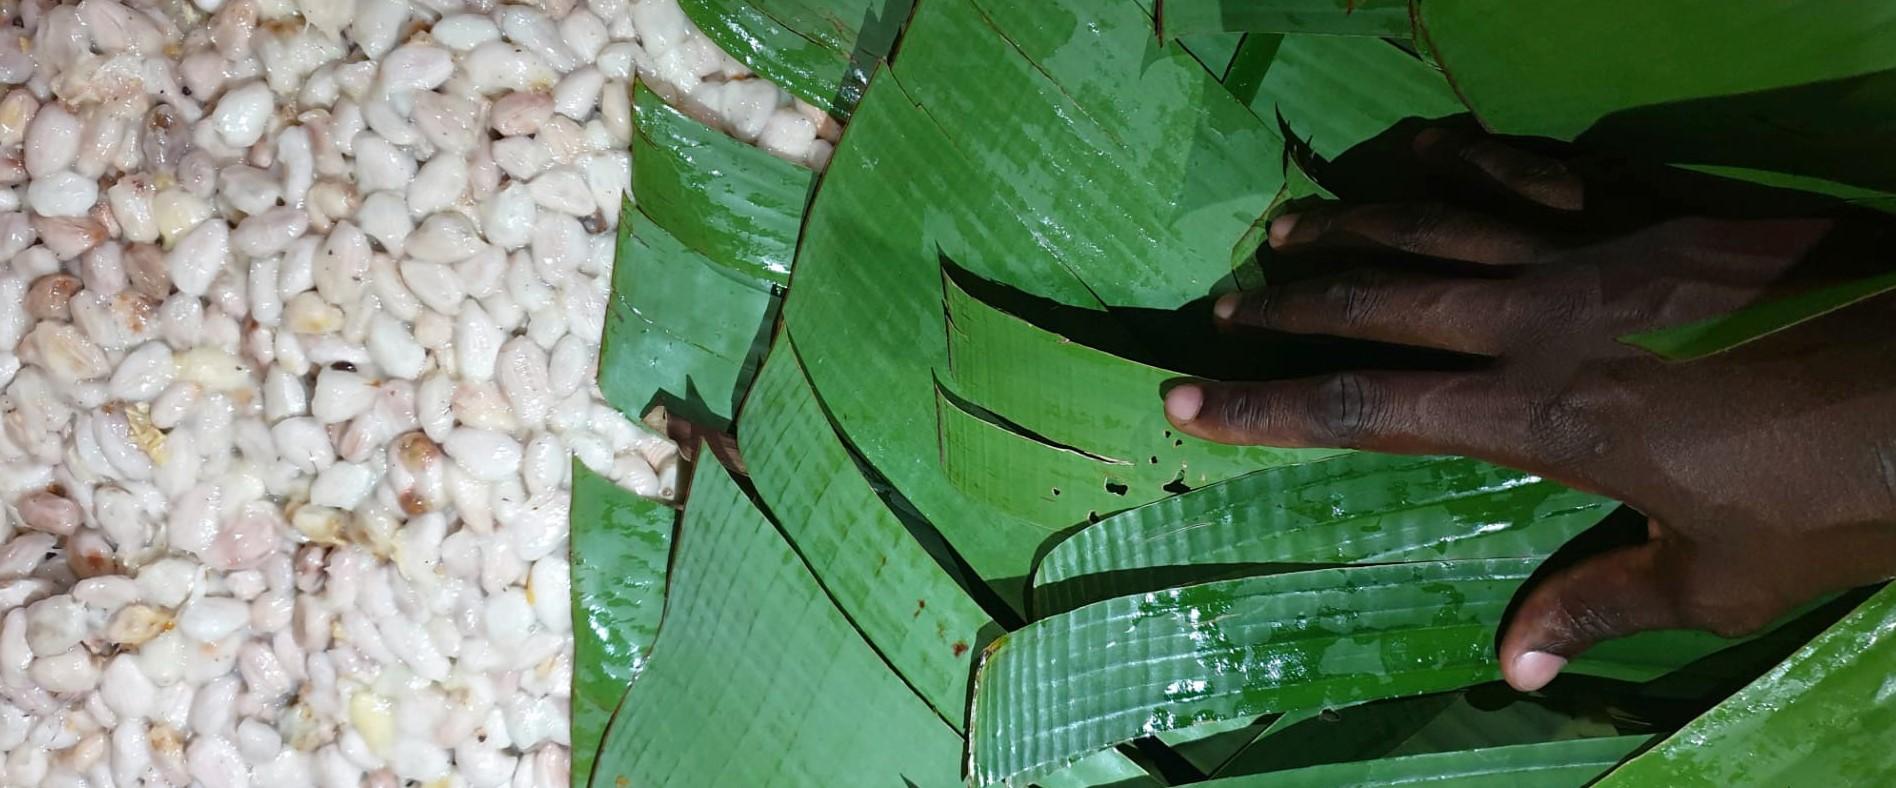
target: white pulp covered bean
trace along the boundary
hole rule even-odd
[[[677,482],[676,446],[605,405],[594,381],[621,202],[630,181],[630,83],[636,75],[695,115],[788,160],[819,166],[840,131],[828,116],[749,74],[695,29],[671,0],[448,4],[399,0],[192,0],[188,7],[87,0],[24,5],[0,43],[0,405],[0,502],[12,514],[0,536],[0,782],[35,785],[566,785],[572,672],[568,500],[573,458],[641,495],[669,497]]]

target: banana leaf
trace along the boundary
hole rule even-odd
[[[606,726],[628,686],[644,667],[664,610],[666,575],[677,512],[665,503],[644,499],[619,487],[575,460],[572,466],[572,491],[570,551],[574,652],[571,741],[573,786],[586,785]]]
[[[805,201],[813,174],[737,141],[674,110],[641,83],[635,87],[634,187],[639,203],[626,200],[622,208],[607,324],[602,343],[599,383],[608,402],[635,418],[659,401],[689,419],[720,428],[727,425],[768,344],[768,329],[778,313],[777,291],[786,283]]]
[[[1197,565],[1369,563],[1409,560],[1546,556],[1618,506],[1599,496],[1578,492],[1532,475],[1462,458],[1404,456],[1354,453],[1319,462],[1265,470],[1113,515],[1057,543],[1042,561],[1034,577],[1036,599],[1043,609],[1068,609],[1076,604],[1138,590],[1124,587],[1119,577],[1137,570]]]
[[[633,184],[639,210],[693,251],[716,263],[720,272],[768,292],[787,284],[804,207],[816,175],[809,170],[778,158],[701,123],[672,108],[640,81],[634,88]]]
[[[1776,667],[1663,742],[1609,775],[1601,786],[1673,786],[1889,784],[1896,776],[1896,760],[1887,744],[1896,728],[1896,623],[1896,587],[1885,587],[1854,611]]]
[[[1121,507],[1167,496],[1166,485],[1176,483],[1196,488],[1261,468],[1301,463],[1336,455],[1337,451],[1218,444],[1174,432],[1158,403],[1162,385],[1182,374],[1124,359],[1039,328],[972,295],[951,276],[942,277],[949,371],[954,393],[1032,435],[1116,466],[1107,479],[1096,479],[1086,487],[1104,490],[1107,484],[1132,485],[1137,491],[1119,494]],[[1030,480],[1039,477],[1034,467],[1000,467],[996,473]],[[952,469],[960,458],[944,443],[943,460]],[[1006,456],[986,460],[1006,462]]]
[[[1587,147],[1673,163],[1729,166],[1821,178],[1887,192],[1896,189],[1896,97],[1896,49],[1886,45],[1896,34],[1896,4],[1807,0],[1733,4],[1719,0],[1559,0],[1529,4],[1501,0],[1418,3],[1419,26],[1458,91],[1488,127],[1502,133],[1576,139]]]
[[[1170,37],[1230,31],[1264,33],[1303,33],[1339,36],[1408,37],[1412,35],[1411,18],[1408,0],[1217,0],[1160,0],[1157,23],[1161,36]]]
[[[1485,124],[1499,132],[1575,139],[1586,147],[1672,163],[1771,186],[1814,191],[1883,210],[1896,203],[1896,158],[1886,154],[1896,143],[1896,51],[1885,44],[1896,34],[1896,4],[1809,1],[1735,5],[1711,0],[1514,3],[1492,1],[1420,4],[1419,21],[1451,80]],[[1896,278],[1876,276],[1689,325],[1632,335],[1623,340],[1675,360],[1709,355],[1895,287]]]
[[[996,641],[982,658],[970,724],[970,750],[976,784],[1022,783],[1116,743],[1198,723],[1455,689],[1498,679],[1492,639],[1502,614],[1539,559],[1486,559],[1348,567],[1228,580],[1115,598],[1035,622]],[[1645,681],[1733,642],[1694,632],[1658,632],[1604,643],[1571,663],[1568,673]]]
[[[784,315],[815,388],[847,439],[914,504],[981,576],[1015,599],[1036,550],[1054,532],[966,494],[949,480],[939,459],[935,381],[949,373],[940,299],[940,260],[945,254],[982,278],[1061,303],[1095,309],[1104,304],[1172,308],[1228,286],[1238,246],[1275,201],[1283,182],[1280,137],[1239,103],[1188,52],[1155,41],[1148,16],[1135,4],[1068,1],[1024,4],[969,0],[934,0],[918,5],[894,64],[876,74],[811,206]],[[1141,396],[1157,408],[1156,391]]]
[[[739,438],[751,477],[765,506],[837,605],[895,670],[957,730],[964,724],[969,681],[982,630],[995,627],[989,617],[878,497],[834,432],[787,339],[777,344],[745,403]]]
[[[1441,72],[1411,53],[1383,39],[1349,36],[1285,35],[1280,42],[1247,40],[1245,47],[1270,47],[1273,57],[1249,104],[1261,118],[1283,117],[1284,122],[1320,156],[1331,159],[1408,118],[1437,119],[1468,111]],[[1407,8],[1401,16],[1407,25]]]
[[[1619,340],[1673,361],[1691,360],[1720,352],[1896,289],[1896,270],[1836,285],[1815,289],[1790,297],[1762,302],[1731,313],[1686,324],[1623,336]]]
[[[1649,738],[1644,736],[1581,739],[1428,754],[1308,767],[1294,770],[1212,780],[1200,784],[1209,788],[1332,788],[1336,786],[1391,786],[1410,785],[1451,786],[1455,788],[1578,788],[1606,772]]]
[[[749,0],[679,0],[680,7],[708,38],[760,76],[837,117],[846,119],[859,100],[875,65],[889,55],[914,0],[771,0],[762,3]]]
[[[699,462],[680,533],[664,625],[644,672],[627,692],[607,732],[591,782],[597,788],[637,785],[959,785],[962,738],[897,676],[836,607],[796,553],[718,462]]]
[[[1088,788],[1109,786],[1113,788],[1158,788],[1165,785],[1132,760],[1116,749],[1105,749],[1088,756],[1066,768],[1036,781],[1037,788]]]

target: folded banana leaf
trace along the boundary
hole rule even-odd
[[[679,0],[680,7],[708,38],[760,76],[839,118],[846,118],[858,102],[876,64],[889,55],[914,0],[712,0]]]
[[[572,466],[572,493],[570,550],[574,651],[571,736],[573,786],[587,785],[594,759],[606,727],[627,687],[644,667],[664,610],[667,569],[677,511],[664,503],[641,498],[575,461]]]
[[[1896,4],[1804,0],[1737,4],[1712,0],[1563,0],[1532,3],[1471,0],[1418,3],[1419,26],[1451,81],[1486,126],[1499,132],[1578,140],[1589,148],[1674,163],[1723,165],[1820,178],[1886,191],[1896,190],[1896,123],[1896,50],[1886,45],[1896,34]]]
[[[1840,4],[1815,0],[1737,5],[1710,0],[1653,3],[1640,0],[1605,0],[1598,2],[1509,3],[1496,1],[1420,4],[1418,19],[1451,81],[1486,126],[1505,133],[1576,139],[1586,148],[1678,164],[1778,187],[1809,190],[1886,208],[1896,187],[1896,122],[1896,51],[1885,44],[1896,34],[1896,5],[1885,3]],[[1745,309],[1730,316],[1625,337],[1627,342],[1676,360],[1706,356],[1890,289],[1896,279],[1879,276]]]
[[[1666,740],[1609,775],[1601,786],[1888,785],[1896,776],[1896,757],[1887,745],[1896,725],[1896,589],[1888,586],[1773,669]]]
[[[1321,564],[1546,556],[1613,510],[1618,504],[1599,496],[1575,491],[1532,475],[1464,458],[1404,456],[1354,453],[1319,462],[1266,470],[1112,515],[1057,544],[1040,563],[1034,578],[1037,609],[1055,610],[1134,591],[1123,578],[1139,570],[1199,565]]]
[[[594,788],[620,788],[627,785],[959,785],[963,739],[903,681],[849,623],[789,544],[718,462],[699,462],[679,537],[664,625],[643,672],[627,692],[607,732],[591,780]]]
[[[876,494],[832,428],[787,339],[778,342],[745,403],[739,439],[752,480],[769,511],[836,604],[891,666],[957,730],[964,724],[969,682],[983,629],[999,628]]]
[[[812,381],[846,438],[932,522],[978,573],[1017,599],[1035,551],[1054,532],[967,494],[946,477],[937,445],[936,378],[948,374],[940,297],[940,260],[945,254],[982,278],[1068,305],[1096,308],[1104,304],[1172,308],[1229,285],[1234,254],[1283,187],[1279,134],[1238,103],[1190,54],[1153,38],[1150,18],[1136,4],[1062,0],[1025,4],[980,0],[932,0],[918,5],[894,65],[876,75],[810,209],[784,316]],[[1156,391],[1140,397],[1157,409]]]
[[[1383,39],[1353,36],[1285,35],[1280,42],[1263,39],[1248,39],[1243,48],[1270,47],[1273,57],[1248,103],[1261,118],[1282,117],[1286,125],[1318,155],[1330,159],[1410,118],[1439,119],[1468,111],[1440,71],[1415,55]]]
[[[635,89],[634,189],[639,203],[627,200],[622,208],[611,298],[602,345],[599,381],[606,400],[635,419],[657,402],[686,417],[718,428],[727,425],[764,352],[778,309],[777,291],[786,283],[812,173],[731,138],[667,106],[641,83]]]
[[[973,296],[951,276],[943,277],[949,376],[953,393],[1042,441],[1066,447],[1114,466],[1112,471],[1084,486],[1093,493],[1114,485],[1136,489],[1117,493],[1118,508],[1166,497],[1168,484],[1200,487],[1261,468],[1301,463],[1336,455],[1337,451],[1218,444],[1175,432],[1158,405],[1162,385],[1182,374],[1121,358],[1042,329]],[[997,474],[1031,480],[1040,476],[1032,466],[995,468]],[[944,443],[943,460],[951,471],[961,459]],[[1007,462],[1004,456],[983,458],[987,462]]]

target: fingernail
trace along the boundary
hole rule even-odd
[[[1567,663],[1566,659],[1549,653],[1537,651],[1528,651],[1515,658],[1509,682],[1515,689],[1526,692],[1538,690],[1550,682]]]
[[[1229,320],[1235,313],[1241,300],[1241,296],[1235,292],[1223,296],[1215,301],[1212,312],[1215,318],[1219,320]]]
[[[1187,384],[1174,387],[1165,394],[1164,405],[1167,414],[1174,422],[1181,423],[1189,422],[1198,415],[1203,403],[1203,391],[1199,386]]]
[[[1280,247],[1286,242],[1298,223],[1299,215],[1294,213],[1286,213],[1272,220],[1269,231],[1269,242],[1272,247]]]

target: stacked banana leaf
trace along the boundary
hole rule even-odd
[[[1743,644],[1694,633],[1653,633],[1598,647],[1544,692],[1521,696],[1499,684],[1492,643],[1512,598],[1547,556],[1615,511],[1613,502],[1476,460],[1219,446],[1170,432],[1158,388],[1180,374],[1283,374],[1299,351],[1204,342],[1204,300],[1269,276],[1261,229],[1284,206],[1315,197],[1365,198],[1337,164],[1411,120],[1472,114],[1495,131],[1543,136],[1878,208],[1896,188],[1896,5],[1821,2],[1332,0],[683,0],[694,22],[752,69],[848,123],[831,165],[819,177],[724,136],[637,88],[633,194],[624,212],[600,381],[610,401],[636,419],[652,408],[736,435],[741,464],[699,453],[683,512],[635,498],[576,466],[572,536],[575,605],[574,785],[595,785],[1316,785],[1422,782],[1480,785],[1819,783],[1872,780],[1896,768],[1881,734],[1896,723],[1896,593],[1847,595]],[[1843,295],[1643,338],[1656,352],[1693,356],[1845,302]]]

